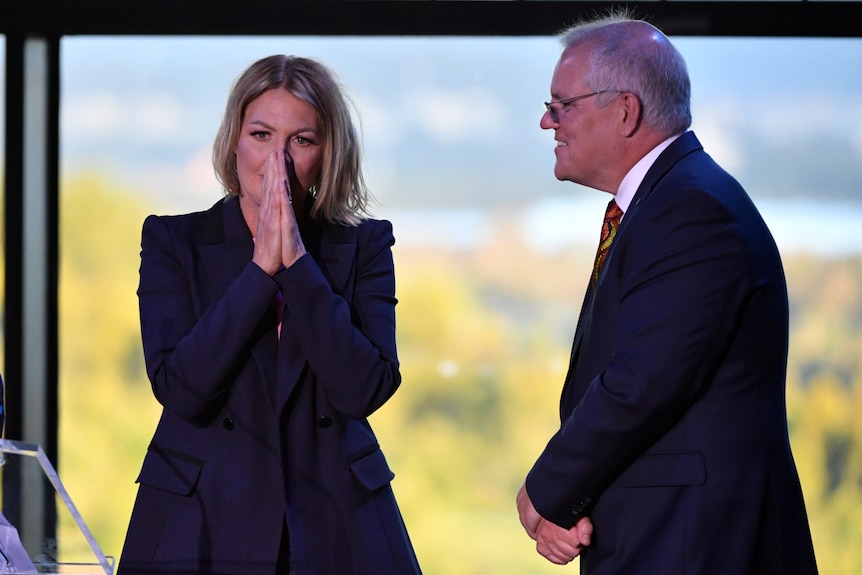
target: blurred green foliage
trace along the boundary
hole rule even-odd
[[[558,424],[558,400],[591,253],[538,253],[527,249],[514,224],[518,214],[501,214],[494,241],[474,252],[396,246],[398,337],[404,384],[394,398],[371,419],[396,476],[393,485],[425,572],[430,575],[546,574],[562,572],[536,554],[531,540],[521,531],[513,498],[528,469]],[[60,363],[61,478],[106,553],[118,557],[135,494],[135,479],[159,413],[144,373],[135,296],[141,223],[152,210],[133,194],[95,176],[81,176],[64,183],[61,208]],[[805,492],[821,573],[857,575],[862,567],[862,417],[862,258],[823,260],[797,255],[785,261],[793,304],[788,400],[793,446]]]

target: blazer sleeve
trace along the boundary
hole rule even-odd
[[[304,355],[331,403],[339,412],[348,417],[359,418],[367,417],[386,402],[399,387],[401,380],[396,348],[395,313],[396,304],[394,266],[391,248],[395,241],[390,222],[381,220],[368,220],[350,232],[356,235],[356,248],[350,291],[346,296],[335,293],[316,261],[307,253],[289,268],[276,274],[285,302],[282,330],[298,338]]]
[[[580,351],[581,357],[595,352],[608,358],[589,384],[577,405],[535,463],[526,480],[527,491],[540,515],[568,529],[629,464],[684,418],[687,410],[707,389],[732,336],[751,283],[752,256],[736,217],[727,206],[701,189],[677,186],[676,198],[650,200],[619,235],[603,284],[597,288],[591,324]]]
[[[262,318],[269,314],[278,286],[265,272],[249,261],[221,294],[214,285],[210,273],[202,263],[192,215],[179,217],[148,216],[143,226],[140,277],[138,292],[143,345],[147,370],[156,398],[169,411],[186,420],[204,423],[209,413],[223,401],[239,371],[245,362],[255,334],[259,332]]]

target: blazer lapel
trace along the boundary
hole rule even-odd
[[[627,228],[626,224],[636,217],[642,202],[646,201],[665,174],[683,157],[703,148],[693,132],[686,132],[669,145],[659,156],[647,172],[621,222],[617,232],[617,237],[606,256],[602,268],[602,272],[606,271],[614,253],[614,249]],[[570,404],[567,397],[571,390],[575,376],[579,349],[585,333],[589,331],[592,321],[594,296],[596,288],[601,284],[601,272],[599,278],[594,282],[590,283],[585,296],[574,337],[569,367],[563,389],[560,406],[561,414],[564,419],[568,416],[566,406]]]
[[[560,399],[560,411],[561,419],[563,422],[571,411],[566,408],[569,394],[572,390],[573,383],[575,378],[576,368],[578,361],[579,351],[584,331],[590,322],[594,289],[594,284],[590,281],[581,308],[573,341],[569,364]]]
[[[625,214],[624,221],[635,217],[642,202],[646,201],[653,192],[660,181],[674,166],[683,157],[695,151],[702,150],[702,146],[693,132],[686,132],[669,145],[659,156],[647,172]]]
[[[204,241],[199,250],[203,265],[209,276],[217,297],[221,297],[251,259],[253,254],[253,241],[241,213],[238,200],[234,196],[218,202],[207,212],[203,232]]]
[[[232,282],[237,278],[252,259],[254,246],[253,240],[241,212],[237,198],[230,197],[218,202],[207,212],[203,232],[204,242],[199,251],[203,267],[209,276],[211,285],[215,286],[212,296],[214,300],[223,296]],[[272,326],[250,350],[271,398],[274,399],[276,368],[273,361],[273,355],[277,346],[275,327],[275,318],[273,317]]]
[[[319,248],[312,253],[334,292],[340,295],[350,303],[353,287],[353,280],[355,275],[356,233],[356,228],[348,228],[340,226],[327,225],[323,227]]]

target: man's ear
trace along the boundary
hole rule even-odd
[[[625,137],[630,137],[638,131],[642,120],[643,110],[639,97],[635,94],[630,92],[623,92],[620,96],[622,103],[622,111],[623,115],[621,125],[622,135]]]

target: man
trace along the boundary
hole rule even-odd
[[[817,572],[803,498],[789,444],[785,405],[785,383],[788,340],[788,300],[780,257],[769,231],[743,188],[705,153],[690,127],[690,83],[683,58],[660,31],[645,22],[617,14],[569,29],[562,37],[564,48],[551,81],[551,97],[540,125],[555,132],[556,177],[608,192],[614,197],[602,241],[607,250],[591,278],[577,327],[560,405],[562,425],[533,466],[516,498],[521,522],[542,556],[563,565],[580,555],[581,573],[596,575],[809,575]]]

